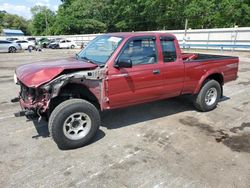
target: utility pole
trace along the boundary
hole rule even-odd
[[[188,24],[188,19],[186,19],[185,22],[185,32],[184,36],[186,37]]]
[[[46,37],[48,34],[48,24],[47,11],[47,7],[45,10],[45,17],[46,31]]]
[[[185,30],[183,40],[183,48],[185,48],[186,44],[186,39],[187,31],[188,23],[188,19],[186,19],[185,22]]]

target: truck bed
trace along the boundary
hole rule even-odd
[[[198,54],[194,53],[182,53],[182,58],[184,62],[199,62],[208,61],[221,60],[232,59],[236,59],[239,57],[231,56],[216,55],[210,54],[202,54],[196,53]]]

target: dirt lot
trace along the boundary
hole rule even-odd
[[[0,125],[1,131],[0,144],[0,187],[128,187],[228,187],[250,187],[250,118],[249,114],[250,108],[250,52],[223,52],[223,54],[237,55],[241,57],[239,79],[224,86],[224,97],[217,109],[207,113],[196,112],[187,97],[182,97],[150,103],[113,111],[103,112],[102,117],[102,126],[94,141],[87,146],[79,149],[65,151],[59,150],[48,134],[46,122],[39,123],[28,121],[24,118],[15,118],[12,114],[20,109],[18,104],[11,104],[10,99],[16,96],[19,88],[13,82],[13,76],[14,68],[18,65],[31,62],[37,62],[41,60],[62,58],[74,55],[76,50],[48,50],[41,52],[9,54],[5,53],[0,53]]]

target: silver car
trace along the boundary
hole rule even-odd
[[[0,40],[0,52],[6,52],[13,53],[19,51],[21,51],[22,50],[21,45],[10,41],[4,40]]]

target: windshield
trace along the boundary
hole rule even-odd
[[[103,35],[101,36],[100,36],[91,41],[82,51],[77,54],[77,59],[81,59],[93,62],[94,63],[100,65],[104,65],[113,53],[117,48],[123,39],[122,37]]]

